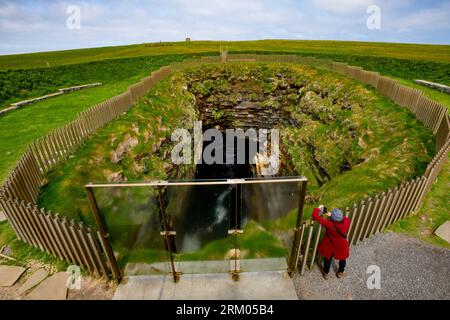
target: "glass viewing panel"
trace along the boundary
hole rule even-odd
[[[161,223],[158,194],[156,187],[121,187],[93,188],[95,197],[102,216],[105,227],[109,235],[112,248],[120,269],[127,275],[150,274],[166,274],[170,272],[169,258],[167,248],[161,233],[164,229]]]
[[[247,271],[286,270],[288,257],[292,248],[293,230],[296,225],[300,200],[301,188],[306,185],[306,178],[292,178],[258,179],[176,181],[158,181],[147,183],[131,183],[87,185],[92,188],[119,267],[127,275],[152,274],[169,274],[174,268],[177,273],[221,273],[236,270]]]
[[[296,224],[302,183],[297,181],[289,182],[278,182],[275,180],[269,183],[254,183],[241,185],[241,216],[242,214],[241,225],[242,233],[238,234],[238,246],[240,250],[241,267],[241,271],[286,270],[289,257],[293,241],[293,231]],[[270,199],[270,201],[263,201],[263,199]]]
[[[167,207],[166,214],[176,232],[176,264],[178,272],[187,273],[209,273],[228,272],[230,268],[228,260],[232,254],[233,243],[228,231],[235,228],[235,220],[231,215],[232,192],[233,186],[224,184],[222,185],[169,185],[165,188]]]

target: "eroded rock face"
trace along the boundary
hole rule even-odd
[[[111,162],[115,164],[119,163],[124,157],[126,154],[128,152],[136,146],[138,145],[139,141],[136,137],[133,137],[129,134],[127,134],[124,141],[119,144],[115,150],[111,152]]]
[[[110,174],[107,176],[107,180],[110,182],[121,182],[126,180],[123,175],[123,172],[121,171],[117,172],[114,172]]]
[[[231,128],[254,129],[264,128],[268,129],[281,128],[281,168],[280,175],[306,175],[315,183],[320,186],[346,171],[363,160],[362,154],[366,145],[358,116],[362,109],[361,105],[349,96],[351,89],[334,78],[326,83],[318,77],[316,71],[306,74],[297,73],[291,67],[259,65],[249,66],[225,65],[189,70],[184,75],[187,83],[185,88],[194,95],[204,129],[213,127],[223,130]],[[261,171],[256,168],[255,173]]]
[[[211,74],[212,79],[205,79],[208,74],[200,75],[187,74],[188,80],[187,90],[195,94],[196,102],[204,127],[232,128],[237,127],[244,128],[273,128],[280,125],[294,124],[289,107],[299,103],[301,97],[299,93],[303,87],[303,83],[295,83],[284,74],[279,73],[274,77],[267,77],[262,74],[253,73],[253,75],[237,76],[225,72],[224,74]]]

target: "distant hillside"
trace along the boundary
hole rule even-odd
[[[278,52],[289,52],[303,54],[328,54],[385,57],[450,63],[450,45],[432,45],[410,44],[332,41],[300,40],[260,40],[258,41],[203,41],[181,42],[168,42],[141,44],[122,46],[70,50],[14,55],[8,55],[0,56],[0,70],[33,68],[40,67],[52,67],[57,65],[72,64],[110,59],[142,56],[176,54],[209,53],[218,52],[220,45],[225,46],[232,52],[259,52],[263,51]]]

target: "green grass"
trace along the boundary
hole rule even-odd
[[[366,70],[379,72],[381,74],[386,76],[397,77],[408,80],[420,79],[450,85],[450,72],[449,63],[437,61],[428,61],[400,58],[372,56],[365,56],[341,54],[335,54],[323,55],[319,54],[318,58],[328,58],[334,61],[344,62],[350,65],[359,66]]]
[[[218,52],[220,45],[228,48],[230,52],[239,51],[250,51],[259,52],[263,51],[284,52],[311,54],[331,54],[369,56],[407,59],[450,63],[450,45],[431,45],[409,44],[365,42],[337,41],[293,40],[260,40],[258,41],[193,41],[189,43],[183,42],[169,42],[144,44],[71,50],[0,56],[0,70],[33,68],[53,66],[65,64],[73,64],[110,59],[155,55],[184,54]]]
[[[89,107],[105,100],[126,90],[128,86],[138,81],[140,77],[134,77],[127,80],[75,92],[54,98],[38,103],[27,106],[21,109],[10,112],[0,118],[0,181],[3,181],[7,176],[27,147],[32,141],[65,124],[76,118],[77,113]]]
[[[8,105],[19,100],[54,92],[57,88],[94,82],[100,82],[109,83],[121,80],[146,69],[153,64],[182,59],[188,54],[216,54],[221,43],[215,42],[193,42],[189,44],[183,43],[173,43],[138,45],[119,47],[98,48],[72,51],[63,51],[22,55],[0,56],[0,108]],[[368,70],[378,71],[382,74],[409,80],[418,78],[450,85],[450,71],[448,59],[443,59],[445,51],[450,54],[449,46],[439,46],[369,43],[357,43],[325,41],[257,41],[255,42],[230,42],[230,52],[253,53],[267,54],[272,53],[294,54],[329,59],[363,67]],[[48,56],[62,58],[61,63],[49,64],[35,63]],[[20,63],[20,67],[16,68],[3,63]],[[381,56],[381,50],[387,54]],[[83,54],[83,56],[78,56],[74,53]]]
[[[78,112],[112,97],[125,91],[129,85],[136,83],[143,77],[162,66],[183,58],[183,56],[174,56],[162,59],[158,58],[148,61],[144,64],[140,65],[140,61],[132,61],[127,63],[123,63],[115,69],[114,81],[107,81],[101,86],[69,93],[21,108],[8,113],[0,118],[0,181],[3,181],[7,176],[29,144],[35,139],[43,136],[52,130],[57,128],[75,119]],[[100,77],[107,77],[112,73],[106,68],[99,68],[98,73],[105,72]],[[97,65],[93,64],[90,71],[87,70],[86,73],[94,72]],[[133,66],[133,70],[122,73],[123,69]],[[76,73],[78,69],[75,67],[69,71]]]
[[[83,186],[89,182],[105,181],[111,173],[120,172],[130,181],[148,179],[167,179],[166,173],[163,168],[171,159],[163,159],[162,155],[167,148],[170,157],[170,135],[175,128],[192,128],[192,120],[196,118],[195,112],[192,108],[192,98],[186,95],[178,85],[174,90],[169,80],[164,80],[156,85],[147,96],[140,100],[137,105],[125,114],[94,133],[83,147],[76,153],[75,157],[55,167],[47,174],[50,182],[43,187],[39,200],[40,206],[90,224],[94,224]],[[113,217],[115,222],[122,225],[133,224],[129,219],[129,207],[126,200],[131,196],[127,194],[116,194]],[[117,164],[111,162],[111,154],[127,137],[136,137],[140,143]],[[161,139],[168,139],[169,143],[159,150],[154,152],[154,147]],[[109,202],[111,198],[107,192],[104,201]],[[176,95],[161,94],[176,91]],[[178,168],[189,170],[189,165]],[[148,194],[144,194],[144,204],[147,200]],[[136,196],[136,202],[143,199]],[[120,217],[125,220],[119,222]],[[139,162],[133,159],[140,158]]]
[[[38,68],[23,70],[0,71],[0,108],[8,106],[10,103],[29,98],[44,95],[55,91],[59,88],[90,83],[99,82],[106,84],[113,84],[138,75],[142,76],[147,75],[157,67],[170,64],[171,62],[184,60],[187,56],[179,55],[173,55],[169,56],[140,57],[124,59],[107,60],[78,64],[58,66],[50,68]]]
[[[450,249],[450,243],[449,243],[433,234],[436,229],[445,222],[450,220],[449,201],[450,161],[448,158],[447,162],[444,166],[438,180],[433,186],[430,192],[425,197],[423,205],[416,214],[397,222],[388,229],[396,232],[408,234],[416,237],[423,241],[436,245],[445,247]]]
[[[425,197],[422,205],[416,214],[412,215],[407,218],[397,222],[388,229],[389,230],[410,235],[418,238],[425,242],[444,247],[450,248],[450,243],[449,243],[433,234],[435,230],[446,221],[450,220],[449,202],[448,198],[450,183],[450,159],[447,157],[447,161],[444,165],[441,172],[431,190]],[[433,89],[420,86],[414,83],[410,83],[401,79],[397,79],[406,85],[410,85],[423,90],[425,95],[434,100],[446,106],[450,109],[450,95],[438,91]]]
[[[5,93],[5,98],[0,103],[0,108],[10,102],[54,91],[58,87],[89,82],[104,81],[102,88],[94,88],[62,96],[23,108],[0,118],[0,181],[5,178],[28,144],[36,138],[43,136],[51,130],[73,119],[77,112],[125,90],[127,86],[160,65],[183,58],[183,56],[174,56],[166,58],[153,57],[128,59],[119,59],[85,63],[91,61],[96,61],[100,59],[139,56],[145,54],[154,54],[202,52],[214,52],[219,43],[213,42],[192,42],[191,44],[177,43],[102,48],[11,56],[0,56],[4,68],[10,63],[16,62],[23,67],[35,67],[40,58],[49,56],[61,59],[62,63],[84,63],[80,65],[75,65],[18,71],[4,72],[2,80],[14,87],[13,91]],[[414,59],[409,63],[420,67],[416,73],[422,70],[428,74],[436,74],[437,62],[447,62],[442,57],[450,46],[433,46],[394,44],[334,42],[320,41],[258,41],[254,42],[230,42],[229,50],[251,50],[289,52],[318,55],[320,57],[329,57],[367,67],[396,76],[405,84],[423,90],[427,96],[450,107],[450,96],[439,91],[414,84],[405,72],[411,69],[408,65],[398,64],[398,57]],[[449,66],[437,68],[441,77],[450,81]],[[371,65],[371,60],[363,57],[347,55],[368,53],[369,50],[377,63]],[[403,51],[412,50],[413,55],[409,55]],[[380,54],[386,51],[388,60]],[[417,60],[432,60],[435,62],[425,62]],[[2,86],[2,90],[6,90],[6,86]],[[22,86],[21,91],[15,91]]]

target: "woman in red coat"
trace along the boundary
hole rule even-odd
[[[346,264],[346,260],[349,256],[349,244],[346,238],[350,225],[350,219],[344,216],[338,208],[333,209],[331,212],[326,212],[325,215],[330,219],[325,219],[320,215],[324,208],[324,206],[320,204],[319,208],[315,208],[312,215],[313,219],[319,222],[326,230],[324,237],[318,247],[318,250],[325,259],[323,267],[321,271],[324,278],[327,279],[332,259],[339,260],[339,269],[336,275],[339,279],[344,275],[344,271]]]

